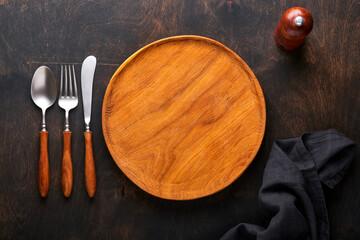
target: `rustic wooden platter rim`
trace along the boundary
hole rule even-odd
[[[234,52],[222,44],[214,40],[204,37],[192,35],[182,35],[180,36],[168,37],[151,43],[140,49],[132,55],[125,61],[121,65],[113,75],[108,85],[104,98],[102,112],[102,125],[105,141],[110,153],[118,167],[122,170],[125,175],[143,190],[155,196],[166,199],[175,200],[189,200],[204,197],[215,193],[227,187],[238,178],[240,177],[250,164],[255,157],[261,145],[265,133],[266,115],[265,101],[261,87],[254,74],[245,62]],[[159,190],[156,188],[147,186],[147,185],[136,177],[127,169],[122,166],[121,161],[126,158],[126,157],[118,152],[115,155],[115,147],[111,142],[111,136],[108,129],[106,111],[111,101],[111,95],[112,89],[117,78],[122,71],[140,54],[153,47],[156,47],[168,43],[176,41],[187,41],[185,40],[199,41],[214,45],[226,52],[239,62],[243,69],[249,77],[254,88],[257,96],[256,96],[259,103],[261,114],[259,129],[259,133],[257,137],[257,144],[249,157],[249,161],[246,166],[242,167],[235,176],[223,183],[223,184],[211,189],[187,190],[180,193],[174,193],[174,191],[167,191]],[[147,179],[148,183],[153,186],[159,184],[159,183],[151,179]],[[169,185],[176,185],[179,183],[173,183]]]

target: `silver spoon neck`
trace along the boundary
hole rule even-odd
[[[46,109],[42,109],[42,127],[41,131],[47,131],[46,128],[46,124],[45,117]]]

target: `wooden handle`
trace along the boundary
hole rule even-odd
[[[88,132],[84,132],[85,142],[85,180],[87,192],[89,197],[93,197],[95,193],[96,189],[96,175],[95,164],[93,155],[92,142],[92,133],[93,132],[89,131]]]
[[[69,197],[71,193],[72,189],[73,181],[73,172],[71,154],[71,131],[63,131],[63,149],[62,170],[62,190],[65,197]]]
[[[48,131],[40,131],[40,154],[38,170],[38,181],[39,191],[42,197],[46,197],[48,192],[49,186],[49,170],[48,149],[47,145],[48,141]]]

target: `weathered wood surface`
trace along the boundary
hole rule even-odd
[[[262,223],[261,215],[257,208],[257,193],[261,183],[263,170],[274,139],[294,137],[306,131],[336,128],[360,144],[360,134],[358,127],[360,116],[360,70],[359,66],[360,6],[358,1],[253,1],[233,1],[231,8],[225,0],[197,1],[46,1],[0,0],[0,213],[0,239],[217,239],[238,222]],[[121,63],[138,49],[158,39],[181,34],[203,35],[221,42],[238,54],[252,69],[259,81],[265,95],[267,111],[267,123],[264,141],[257,156],[245,173],[229,187],[214,195],[198,200],[181,202],[162,200],[145,193],[124,176],[113,161],[106,147],[101,128],[101,109],[106,87],[112,75]],[[93,200],[87,196],[84,179],[84,127],[81,103],[71,114],[74,184],[69,200],[62,195],[61,186],[62,134],[64,113],[56,104],[47,111],[49,138],[50,186],[47,198],[43,200],[38,191],[37,174],[41,112],[31,101],[30,86],[32,76],[37,67],[44,64],[50,67],[59,80],[61,63],[74,63],[79,77],[82,60],[91,53],[99,59],[95,76],[92,119],[93,147],[97,173],[97,190]],[[326,190],[326,200],[328,207],[332,239],[357,239],[360,235],[360,220],[358,208],[360,204],[360,164],[358,155],[342,183],[332,191]],[[285,10],[294,6],[300,6],[309,10],[314,18],[314,28],[301,48],[291,53],[284,52],[277,47],[273,38],[274,30]]]

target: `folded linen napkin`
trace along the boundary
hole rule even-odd
[[[267,164],[264,171],[263,180],[259,193],[259,207],[266,220],[266,227],[244,223],[238,225],[228,231],[221,239],[226,240],[238,239],[245,240],[249,239],[268,240],[272,239],[280,240],[284,239],[289,240],[293,239],[310,240],[322,240],[329,239],[329,225],[324,196],[321,183],[333,188],[343,177],[351,162],[357,152],[357,148],[355,143],[337,131],[330,128],[330,130],[302,134],[302,137],[275,141],[272,148]]]

